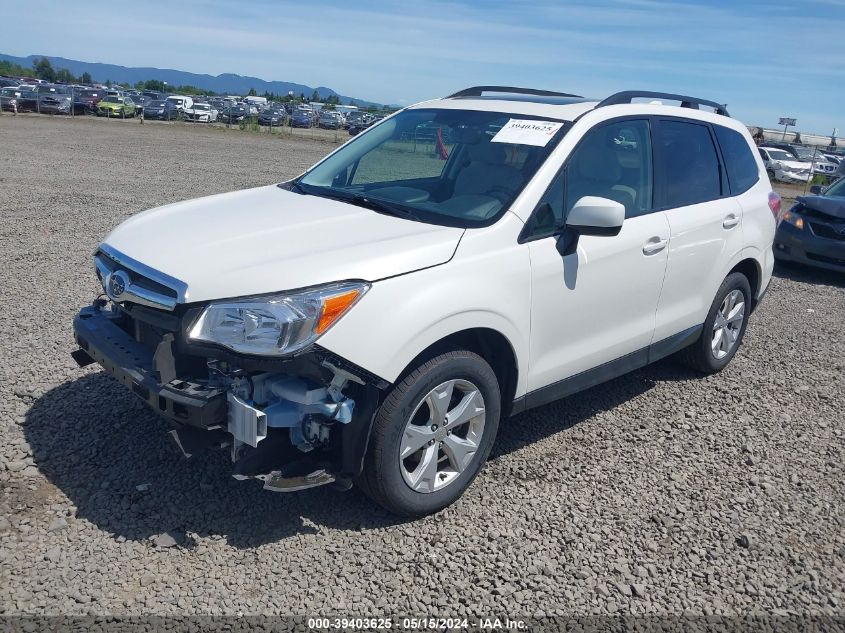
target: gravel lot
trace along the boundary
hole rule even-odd
[[[228,476],[226,454],[207,454],[185,462],[165,434],[168,427],[125,390],[93,367],[78,369],[72,360],[71,318],[97,291],[89,255],[111,227],[135,212],[170,201],[269,183],[295,174],[333,147],[330,143],[211,128],[97,120],[1,116],[0,121],[0,353],[0,613],[79,614],[365,614],[460,615],[752,613],[757,612],[845,615],[845,434],[843,372],[845,368],[845,278],[802,269],[778,269],[767,298],[751,321],[742,350],[723,374],[703,379],[667,360],[587,392],[509,420],[503,425],[492,459],[463,500],[435,517],[399,523],[354,491],[345,493],[326,488],[286,495],[263,492],[257,482],[237,482]]]

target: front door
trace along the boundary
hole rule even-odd
[[[564,168],[541,200],[535,213],[543,216],[528,224],[534,234],[528,235],[532,273],[532,294],[529,393],[636,352],[646,350],[651,342],[655,326],[655,315],[667,262],[669,225],[664,213],[652,211],[652,161],[650,127],[648,120],[624,119],[604,124],[589,131],[571,154]],[[577,200],[586,194],[615,200],[625,205],[626,215],[621,232],[615,236],[581,236],[576,252],[563,257],[558,251],[554,231],[562,225],[568,212]]]

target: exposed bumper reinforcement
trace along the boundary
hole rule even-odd
[[[205,429],[217,428],[226,425],[226,397],[222,390],[185,380],[175,379],[163,384],[158,383],[158,373],[155,368],[152,354],[116,324],[117,316],[112,316],[95,305],[82,309],[74,319],[73,326],[76,340],[83,352],[112,376],[152,407],[155,412],[174,422]],[[78,354],[73,358],[87,364],[86,359]]]

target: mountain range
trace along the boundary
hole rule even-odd
[[[31,68],[36,59],[46,57],[55,69],[66,68],[75,76],[80,76],[87,71],[96,82],[110,81],[133,85],[137,82],[153,79],[163,81],[172,86],[189,85],[222,94],[246,94],[252,88],[260,95],[267,91],[281,96],[291,92],[295,95],[302,93],[309,97],[316,91],[322,99],[335,95],[339,97],[342,103],[363,106],[376,105],[372,102],[339,94],[330,88],[321,86],[315,88],[302,84],[283,81],[268,81],[254,77],[228,73],[218,75],[200,74],[170,69],[161,69],[150,67],[128,67],[105,63],[89,62],[46,55],[30,55],[26,57],[19,57],[0,53],[0,59]]]

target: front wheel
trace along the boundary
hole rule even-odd
[[[490,452],[498,429],[501,405],[500,389],[494,371],[484,359],[470,351],[454,351],[437,356],[415,369],[391,390],[377,412],[363,471],[357,482],[368,497],[394,514],[405,516],[422,516],[441,510],[458,499],[473,481]]]
[[[750,285],[746,276],[740,273],[732,273],[723,282],[716,294],[703,326],[702,334],[696,342],[679,353],[679,359],[690,367],[708,374],[719,372],[732,360],[742,341],[750,313],[752,295]]]

